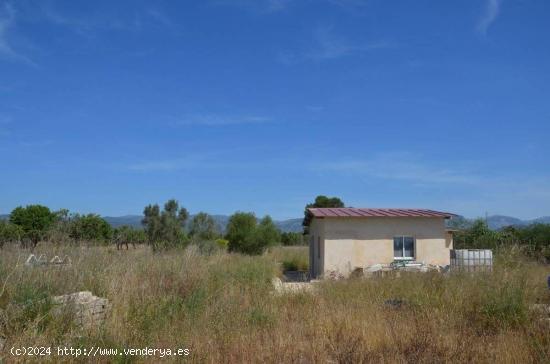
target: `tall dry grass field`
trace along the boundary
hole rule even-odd
[[[249,257],[233,254],[202,256],[192,249],[155,254],[145,247],[120,252],[110,247],[62,248],[40,244],[36,252],[71,256],[73,264],[66,269],[25,267],[23,263],[29,253],[14,247],[5,247],[0,253],[0,308],[2,312],[1,334],[8,338],[1,356],[5,362],[28,361],[33,358],[11,356],[7,351],[14,346],[56,346],[121,348],[190,348],[191,356],[165,358],[164,361],[217,362],[241,363],[246,362],[308,363],[425,362],[550,362],[550,324],[528,308],[531,303],[550,303],[545,280],[550,271],[549,267],[525,261],[515,254],[503,254],[498,259],[493,273],[471,275],[403,274],[399,277],[329,281],[319,283],[316,293],[274,295],[271,278],[280,274],[282,259],[307,260],[306,248],[279,248],[261,257]],[[83,332],[69,320],[51,314],[49,297],[85,290],[110,300],[113,310],[102,328]],[[98,357],[88,360],[97,362],[158,362],[159,357]],[[404,304],[394,307],[383,304],[388,299],[400,299]],[[89,359],[65,357],[63,361],[85,361]],[[33,359],[57,362],[59,357]]]

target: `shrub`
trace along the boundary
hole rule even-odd
[[[229,242],[229,241],[225,239],[220,238],[215,240],[217,245],[222,249],[225,250],[227,250]]]
[[[78,241],[81,240],[91,240],[95,241],[106,242],[111,239],[113,232],[111,226],[100,216],[96,214],[90,214],[86,215],[76,215],[70,224],[70,237]]]
[[[294,256],[282,262],[283,270],[286,271],[307,271],[309,267],[309,264],[307,260],[302,258],[298,256]]]
[[[255,215],[252,213],[237,212],[230,217],[228,224],[226,237],[229,242],[229,251],[238,252],[253,255],[261,254],[269,247],[278,243],[280,239],[280,233],[269,216],[265,216],[258,225]]]
[[[282,245],[287,246],[302,245],[304,244],[303,235],[302,233],[296,232],[285,232],[281,233],[281,241]]]
[[[16,242],[20,241],[20,240],[23,235],[23,231],[21,227],[17,225],[4,221],[0,220],[0,248],[2,248],[5,243]]]
[[[205,240],[212,240],[219,236],[218,230],[215,221],[211,215],[201,212],[196,215],[193,218],[190,225],[190,234],[194,239]]]

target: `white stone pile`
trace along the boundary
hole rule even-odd
[[[48,260],[47,256],[44,254],[39,255],[38,258],[35,254],[30,254],[25,263],[25,265],[30,267],[45,266],[68,266],[72,263],[70,258],[66,255],[62,258],[56,255],[50,260]]]
[[[55,314],[59,314],[66,313],[68,309],[72,315],[74,314],[75,323],[84,329],[89,329],[103,324],[110,309],[110,305],[108,299],[94,296],[90,291],[82,291],[71,294],[59,296],[55,296],[52,300],[55,306],[51,311]]]

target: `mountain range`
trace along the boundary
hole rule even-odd
[[[550,215],[529,220],[523,220],[513,217],[501,215],[492,215],[487,217],[487,222],[490,229],[497,230],[507,226],[526,226],[535,223],[539,223],[550,224]],[[127,215],[118,217],[108,216],[103,217],[111,226],[116,227],[126,225],[134,227],[141,227],[142,215]],[[275,225],[283,232],[302,232],[302,218],[294,218],[290,219],[274,221]],[[476,219],[471,219],[460,216],[457,216],[448,221],[448,226],[458,228],[466,228]],[[229,215],[212,215],[220,231],[225,231],[229,219]],[[0,220],[9,218],[9,215],[0,215]],[[189,220],[194,216],[192,214]]]
[[[124,225],[128,225],[134,227],[141,227],[141,219],[144,217],[140,215],[127,215],[118,217],[106,216],[103,218],[110,224],[114,227],[118,227]],[[283,232],[302,232],[302,218],[296,218],[294,219],[288,219],[284,220],[274,221],[275,225]],[[230,216],[226,215],[211,215],[216,223],[220,231],[224,232],[228,222]],[[191,221],[194,215],[190,215],[189,221]]]

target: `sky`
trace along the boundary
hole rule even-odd
[[[17,206],[38,203],[57,209],[114,216],[141,213],[145,205],[175,198],[192,213],[229,214],[239,210],[281,219],[301,217],[304,205],[320,194],[341,197],[349,207],[414,207],[447,211],[470,217],[501,214],[527,219],[550,214],[550,2],[546,0],[464,0],[460,1],[392,0],[288,0],[110,1],[0,0],[0,213],[8,213]]]

